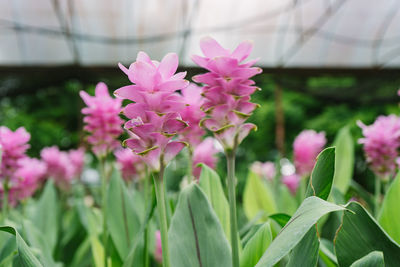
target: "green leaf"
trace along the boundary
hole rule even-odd
[[[136,238],[141,224],[140,219],[135,210],[133,201],[128,192],[122,179],[115,172],[110,179],[107,195],[107,222],[108,230],[112,239],[121,258],[124,259],[128,256],[130,247],[133,243],[133,240]]]
[[[257,263],[261,257],[272,241],[272,236],[270,223],[267,222],[262,225],[247,243],[241,255],[240,262],[240,267],[254,267]]]
[[[311,175],[310,180],[306,193],[306,197],[312,196],[316,196],[322,199],[327,200],[329,196],[332,186],[334,174],[335,152],[335,147],[331,147],[325,149],[318,155],[316,163],[314,167]]]
[[[310,197],[305,199],[301,205],[286,225],[277,236],[266,251],[261,259],[257,264],[256,267],[264,267],[273,266],[278,262],[296,246],[314,224],[324,215],[334,211],[346,210],[345,208],[328,202],[316,197]]]
[[[227,240],[217,217],[209,203],[205,195],[199,187],[195,184],[191,184],[181,192],[175,213],[172,218],[168,237],[170,248],[171,267],[204,267],[227,266],[232,266],[231,255],[231,251]]]
[[[230,242],[230,228],[229,209],[229,205],[224,192],[223,188],[221,184],[220,179],[217,173],[206,165],[205,164],[201,164],[202,169],[199,181],[199,185],[208,198],[208,199],[216,214],[227,238]]]
[[[319,241],[317,235],[316,228],[315,226],[310,228],[310,229],[302,239],[292,251],[290,255],[289,261],[286,267],[309,266],[309,267],[316,266],[318,261]]]
[[[102,231],[102,221],[101,213],[95,209],[91,209],[84,204],[82,199],[77,199],[77,208],[82,224],[86,229],[88,233],[88,238],[90,243],[93,260],[94,266],[99,267],[104,267],[104,248],[99,239],[99,236]]]
[[[246,217],[250,220],[260,212],[258,211],[265,211],[263,218],[265,222],[268,218],[268,215],[276,212],[276,204],[274,200],[273,195],[271,191],[263,182],[257,175],[250,171],[247,179],[243,195],[243,206]]]
[[[284,227],[290,219],[292,217],[288,215],[283,213],[275,213],[277,214],[273,214],[268,217],[272,219],[275,221],[282,227]]]
[[[394,180],[390,186],[385,196],[378,219],[379,222],[383,229],[400,245],[400,211],[399,207],[400,199],[400,172]]]
[[[53,180],[48,180],[46,184],[45,188],[40,198],[36,204],[34,208],[34,212],[32,218],[32,222],[38,230],[43,236],[44,241],[48,247],[50,254],[52,254],[57,244],[58,237],[59,215],[59,210],[57,194],[54,185]]]
[[[6,226],[2,226],[4,227],[0,227],[0,231],[7,232],[15,236],[15,240],[18,254],[17,256],[20,264],[23,266],[30,267],[39,267],[43,266],[39,261],[33,254],[31,250],[16,230],[12,227]]]
[[[400,259],[400,246],[393,241],[384,231],[370,214],[357,202],[351,202],[345,207],[353,213],[345,212],[343,216],[343,221],[342,225],[339,229],[335,239],[335,249],[339,266],[344,267],[350,266],[353,262],[373,251],[382,251],[385,259],[385,263],[387,267],[393,267],[398,266]]]
[[[385,267],[384,258],[384,256],[382,252],[378,251],[374,251],[353,263],[351,266],[352,267]]]
[[[335,168],[334,181],[334,186],[338,188],[343,195],[346,194],[351,182],[353,174],[354,162],[354,143],[349,127],[343,127],[338,133],[335,139],[334,144],[336,148]]]

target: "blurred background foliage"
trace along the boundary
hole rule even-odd
[[[304,129],[313,129],[326,132],[329,146],[339,129],[344,126],[349,125],[355,141],[362,135],[355,121],[360,120],[367,124],[372,123],[378,115],[399,113],[398,106],[399,99],[396,94],[400,79],[400,75],[394,71],[340,71],[336,72],[304,71],[297,70],[280,72],[279,70],[264,70],[264,74],[256,76],[256,83],[262,90],[254,94],[253,101],[261,105],[249,120],[258,126],[258,131],[251,133],[238,150],[237,171],[240,192],[244,183],[250,163],[254,161],[276,160],[279,154],[276,143],[276,93],[279,88],[282,93],[282,102],[284,134],[280,137],[284,142],[284,156],[290,159],[292,143],[297,134]],[[63,149],[67,149],[85,144],[81,111],[83,104],[79,96],[79,90],[86,90],[93,95],[95,84],[99,81],[105,81],[109,86],[110,92],[130,82],[117,70],[107,69],[47,68],[40,70],[36,69],[19,71],[11,70],[0,72],[0,125],[4,125],[14,130],[24,125],[31,134],[31,148],[28,153],[33,156],[38,156],[42,147],[56,145]],[[358,182],[372,188],[367,182],[366,176],[371,175],[367,170],[360,144],[356,144],[356,164],[354,176]],[[221,160],[218,169],[219,173],[225,173],[225,161]],[[189,69],[188,78],[200,71],[197,69]]]

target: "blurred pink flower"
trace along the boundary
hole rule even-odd
[[[313,130],[304,130],[297,136],[293,144],[294,156],[294,161],[296,169],[296,173],[302,176],[305,175],[309,175],[314,167],[318,155],[322,150],[326,143],[325,133],[323,132],[318,133]]]
[[[0,182],[4,179],[10,179],[18,167],[18,160],[26,157],[25,153],[30,146],[28,143],[30,139],[30,134],[22,127],[19,128],[14,132],[4,126],[0,126],[0,144],[2,148],[0,175]]]
[[[293,175],[284,176],[282,179],[282,183],[285,184],[292,194],[295,195],[299,186],[300,180],[301,180],[300,176],[296,174],[291,174]]]
[[[71,162],[72,168],[73,166],[72,176],[76,178],[80,177],[81,174],[83,170],[85,157],[85,152],[84,148],[80,148],[78,149],[72,149],[68,151],[68,155]]]
[[[123,179],[128,180],[126,181],[131,180],[135,178],[138,178],[139,175],[144,172],[144,168],[142,158],[134,153],[129,149],[119,149],[114,152],[115,158],[116,156],[117,163],[122,174]]]
[[[57,186],[63,190],[69,190],[72,179],[73,180],[75,171],[73,165],[69,156],[67,152],[61,151],[55,146],[43,148],[41,152],[41,157],[47,168],[47,172],[46,176],[50,178],[54,179]]]
[[[159,230],[158,229],[155,233],[156,243],[155,247],[154,256],[155,260],[160,264],[162,263],[162,250],[161,235]]]
[[[255,174],[268,180],[268,181],[272,181],[274,178],[276,174],[275,164],[273,162],[269,162],[269,161],[263,163],[258,161],[256,161],[251,165],[251,169]]]
[[[151,60],[147,54],[143,52],[139,52],[136,60],[128,69],[120,64],[120,68],[128,77],[133,84],[121,88],[115,91],[116,96],[123,99],[128,99],[134,102],[127,105],[123,111],[124,115],[130,119],[125,124],[125,129],[131,132],[132,138],[125,140],[123,143],[137,154],[142,156],[143,159],[153,172],[160,170],[160,160],[163,160],[162,165],[166,166],[170,160],[176,156],[186,144],[183,142],[171,140],[176,136],[183,131],[187,124],[182,118],[179,112],[183,110],[185,106],[182,96],[175,91],[185,88],[189,83],[183,79],[186,73],[179,73],[175,74],[178,66],[178,59],[177,55],[172,53],[168,54],[159,62]]]
[[[119,146],[119,141],[116,139],[123,133],[122,126],[123,121],[119,116],[121,109],[122,99],[115,99],[110,96],[106,84],[102,83],[98,83],[95,90],[95,96],[91,96],[84,91],[80,91],[80,95],[87,107],[83,108],[81,113],[85,115],[84,119],[85,125],[84,129],[91,134],[87,139],[92,146],[93,151],[97,156],[102,157],[104,156]]]
[[[396,162],[399,156],[398,151],[400,144],[400,118],[395,115],[391,115],[387,116],[379,116],[373,124],[368,126],[364,125],[362,122],[358,121],[358,125],[362,130],[364,137],[357,141],[362,144],[367,160],[375,174],[382,178],[384,178],[389,175],[394,175],[396,168]]]
[[[38,187],[42,179],[46,173],[46,167],[45,163],[37,159],[27,157],[19,160],[18,163],[19,167],[14,176],[12,183],[13,183],[12,187],[16,192],[16,196],[18,200],[21,200],[32,196]]]
[[[180,113],[182,117],[182,120],[187,121],[188,125],[182,133],[182,140],[188,143],[193,147],[197,146],[201,141],[206,131],[200,127],[200,121],[205,117],[205,113],[201,109],[204,99],[201,95],[201,87],[198,86],[192,83],[187,87],[181,90],[183,98],[183,100],[186,105]]]
[[[200,178],[201,171],[201,167],[197,166],[198,164],[203,163],[209,167],[214,169],[217,161],[218,159],[216,155],[218,151],[214,144],[214,139],[210,137],[209,137],[204,140],[197,146],[195,148],[193,153],[192,162],[193,176],[195,176],[197,180],[198,179]]]
[[[251,66],[258,60],[252,60],[245,63],[243,62],[249,55],[252,49],[252,44],[249,42],[243,42],[232,52],[224,48],[213,39],[208,37],[201,40],[200,47],[205,57],[195,55],[191,58],[195,63],[209,71],[207,73],[194,76],[193,81],[204,84],[203,93],[205,100],[201,108],[208,114],[208,117],[202,121],[202,125],[213,132],[225,150],[234,149],[248,135],[251,130],[256,129],[256,125],[249,123],[244,123],[258,105],[250,102],[250,96],[257,88],[254,82],[250,78],[257,74],[261,73],[262,69]]]

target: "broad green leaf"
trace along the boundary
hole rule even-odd
[[[49,245],[50,245],[47,241],[46,236],[43,232],[38,229],[32,222],[28,220],[24,220],[23,223],[24,232],[27,240],[30,244],[32,249],[36,249],[38,252],[37,256],[39,260],[43,263],[44,266],[61,266],[61,264],[60,263],[56,263],[52,255],[52,250]]]
[[[229,205],[227,200],[218,175],[217,173],[206,165],[205,164],[201,164],[202,169],[199,181],[199,185],[208,198],[208,199],[212,206],[218,218],[228,240],[230,242],[230,228],[229,209]]]
[[[250,220],[260,212],[258,211],[265,211],[263,218],[265,222],[268,218],[268,215],[276,212],[276,204],[274,200],[273,195],[270,189],[263,182],[257,175],[250,171],[247,179],[243,195],[243,206],[245,214],[249,220]]]
[[[140,219],[134,207],[134,204],[128,192],[124,183],[119,175],[112,175],[109,185],[107,195],[107,222],[108,230],[112,239],[121,258],[124,259],[128,256],[130,247],[133,243],[133,241],[137,236],[141,224]]]
[[[302,239],[291,252],[289,261],[286,267],[309,266],[309,267],[316,266],[318,261],[319,241],[317,235],[316,228],[315,226],[310,228],[310,229]]]
[[[384,256],[382,252],[378,251],[374,251],[353,263],[351,266],[352,267],[385,267],[384,258]]]
[[[393,241],[384,231],[370,214],[357,202],[351,202],[345,207],[352,212],[345,212],[343,216],[343,221],[342,225],[339,229],[335,239],[335,250],[339,266],[344,267],[350,266],[352,263],[373,251],[382,251],[385,259],[385,265],[388,267],[392,267],[399,266],[400,258],[400,246]]]
[[[346,194],[349,187],[353,175],[354,163],[354,143],[349,127],[343,127],[338,133],[335,139],[334,144],[336,148],[335,168],[334,181],[333,183],[335,187],[339,189],[342,194]]]
[[[290,219],[292,217],[288,215],[283,213],[275,213],[277,214],[273,214],[269,216],[269,217],[275,221],[282,227],[284,227]]]
[[[278,210],[282,213],[288,214],[291,215],[297,210],[298,206],[298,202],[295,196],[292,195],[292,194],[287,187],[283,184],[279,184],[278,189],[279,190],[278,195],[275,195],[275,199],[279,199],[277,201]]]
[[[99,267],[104,267],[104,248],[99,239],[99,235],[101,234],[102,230],[102,218],[100,212],[94,208],[92,209],[88,207],[83,203],[82,199],[77,200],[77,207],[82,223],[85,227],[88,233],[88,238],[90,243],[94,266]]]
[[[322,199],[327,200],[330,193],[333,181],[334,174],[335,158],[335,147],[331,147],[325,149],[318,155],[317,160],[310,177],[310,181],[306,193],[306,197],[312,196],[316,196]]]
[[[36,204],[34,209],[34,213],[32,218],[32,222],[42,235],[44,240],[47,244],[46,244],[50,250],[50,254],[52,254],[57,244],[58,237],[59,215],[59,210],[57,194],[54,185],[53,180],[48,180],[46,184],[45,188],[40,198]]]
[[[286,225],[273,241],[260,260],[255,267],[264,267],[273,266],[292,250],[301,240],[309,230],[322,216],[331,212],[345,210],[345,208],[328,202],[316,197],[310,197],[305,199],[301,205]]]
[[[133,244],[130,249],[129,253],[126,259],[124,259],[123,267],[134,267],[141,263],[140,261],[142,256],[137,255],[142,253],[139,249],[143,242],[144,242],[144,238],[140,237],[144,237],[145,231],[149,229],[150,221],[153,215],[155,209],[156,203],[156,202],[154,187],[151,193],[151,200],[148,204],[147,212],[146,212],[144,220],[139,230],[138,235],[137,233],[138,238],[135,239]]]
[[[176,210],[172,218],[168,237],[170,249],[171,266],[176,267],[204,267],[227,266],[232,266],[230,247],[222,228],[216,215],[202,190],[195,184],[191,184],[181,192]]]
[[[400,172],[390,186],[386,194],[381,208],[380,215],[378,216],[378,220],[383,229],[400,245],[400,209],[398,205],[400,204]]]
[[[15,236],[15,238],[16,246],[18,255],[17,253],[18,260],[21,265],[21,266],[30,267],[39,267],[43,266],[39,261],[33,254],[31,250],[16,230],[12,227],[6,226],[2,226],[4,227],[0,227],[0,231],[6,232],[11,234]]]
[[[334,246],[332,241],[322,238],[320,240],[320,245],[319,254],[323,261],[327,266],[337,266],[337,259],[334,250]]]
[[[254,267],[257,263],[261,257],[272,241],[272,236],[270,223],[267,222],[262,225],[247,243],[241,255],[240,262],[240,267]]]

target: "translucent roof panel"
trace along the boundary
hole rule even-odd
[[[110,1],[100,0],[37,0],[33,1],[15,0],[2,0],[0,4],[0,65],[57,65],[74,64],[86,66],[100,65],[113,66],[118,62],[128,63],[133,61],[137,52],[141,50],[148,52],[153,58],[160,59],[166,52],[175,52],[179,54],[183,65],[191,66],[190,54],[200,53],[199,40],[205,36],[212,36],[226,47],[233,48],[241,41],[251,39],[254,43],[254,50],[252,56],[260,58],[259,65],[266,67],[359,67],[363,68],[382,67],[400,67],[400,0],[392,0],[217,0],[116,0]]]

